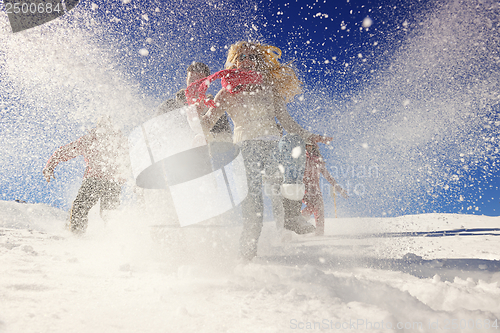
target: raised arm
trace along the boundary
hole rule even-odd
[[[348,194],[347,193],[337,182],[327,169],[326,164],[322,158],[319,164],[319,170],[321,173],[329,183],[333,186],[334,190],[335,191],[341,194],[344,198],[348,198]]]
[[[333,138],[329,137],[325,137],[320,135],[311,133],[303,128],[291,117],[286,108],[285,102],[281,96],[275,92],[273,101],[276,114],[276,117],[285,130],[289,133],[297,134],[303,138],[306,142],[310,143],[321,142],[326,144],[330,142]]]
[[[45,167],[42,172],[47,181],[50,182],[50,179],[53,178],[55,179],[54,175],[54,171],[56,167],[60,162],[64,162],[76,157],[82,154],[83,141],[85,141],[85,136],[79,139],[57,149],[52,155],[49,159]]]

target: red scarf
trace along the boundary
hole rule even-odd
[[[222,70],[207,77],[194,82],[188,86],[185,92],[188,104],[191,105],[202,101],[207,106],[216,108],[214,101],[205,99],[205,94],[211,82],[220,78],[222,87],[232,94],[242,91],[243,86],[250,84],[261,84],[262,80],[262,75],[254,71],[243,71],[236,69],[229,69],[227,70]]]

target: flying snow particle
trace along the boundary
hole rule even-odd
[[[151,44],[153,42],[152,38],[146,38],[146,43]]]
[[[215,50],[217,49],[213,46],[209,49],[213,52],[217,51]]]
[[[369,145],[367,143],[363,143],[361,144],[362,148],[367,149],[369,148]]]
[[[299,157],[302,153],[302,150],[300,146],[299,146],[292,148],[292,157],[295,159]]]
[[[128,4],[131,3],[131,0],[122,0],[123,5],[124,4]]]
[[[252,24],[252,26],[253,30],[257,31],[258,29],[258,27],[256,25]]]
[[[142,56],[147,56],[149,55],[149,51],[147,49],[143,48],[139,50],[139,54]]]
[[[405,20],[402,24],[404,28],[407,28],[409,25],[408,21]]]
[[[368,28],[372,26],[373,22],[371,18],[370,17],[366,17],[366,19],[365,17],[362,23],[362,27],[367,29]]]
[[[409,105],[410,104],[410,100],[409,99],[405,99],[403,102],[403,106],[405,106],[405,107]]]
[[[149,21],[149,18],[147,14],[143,14],[145,15],[142,15],[142,19],[146,21]]]
[[[97,4],[93,3],[91,5],[91,9],[94,11],[98,9],[99,7]]]

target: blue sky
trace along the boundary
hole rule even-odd
[[[160,1],[133,1],[81,1],[75,9],[55,23],[39,30],[39,39],[65,25],[78,32],[77,36],[98,45],[108,56],[107,62],[85,59],[85,50],[74,50],[84,65],[91,61],[106,70],[118,71],[141,101],[141,108],[123,125],[126,132],[152,115],[157,104],[172,95],[185,84],[185,69],[192,60],[207,62],[213,72],[223,68],[227,47],[238,40],[255,39],[277,46],[283,51],[283,61],[292,61],[304,83],[304,94],[289,105],[290,112],[301,125],[316,132],[334,136],[335,140],[330,147],[321,148],[332,174],[352,192],[350,200],[338,200],[338,213],[342,216],[390,216],[428,212],[444,212],[498,215],[498,145],[495,140],[498,118],[495,94],[495,45],[488,36],[496,22],[487,9],[471,9],[464,4],[452,5],[446,1],[252,1],[198,1],[167,3]],[[46,116],[64,114],[67,108],[92,106],[93,93],[80,93],[88,88],[76,82],[71,91],[81,97],[65,104],[54,97],[54,103],[41,104],[2,91],[2,120],[10,130],[0,132],[15,144],[23,140],[22,151],[30,141],[28,133],[36,133],[45,138],[39,148],[25,151],[27,164],[1,170],[3,200],[19,199],[67,208],[81,180],[84,162],[80,159],[58,166],[57,183],[45,184],[39,171],[54,149],[82,135],[95,119],[91,112],[80,117]],[[327,214],[333,215],[333,200],[325,193]],[[148,56],[141,56],[140,49],[148,49]],[[472,37],[479,45],[468,45]],[[13,37],[3,34],[5,40],[12,41]],[[8,55],[0,60],[9,61]]]

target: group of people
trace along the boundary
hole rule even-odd
[[[250,261],[257,255],[257,245],[263,224],[263,183],[271,179],[279,188],[279,193],[274,193],[273,206],[280,205],[275,211],[283,210],[282,227],[298,234],[315,233],[321,236],[324,232],[324,212],[322,195],[319,186],[319,173],[323,174],[337,192],[347,198],[347,194],[328,172],[318,148],[318,143],[328,144],[332,138],[312,133],[298,125],[287,111],[286,104],[302,91],[301,84],[292,66],[278,62],[282,51],[276,47],[256,42],[243,41],[232,45],[229,50],[224,70],[211,75],[207,65],[193,62],[187,69],[187,88],[178,92],[174,98],[162,104],[157,111],[159,115],[191,104],[201,125],[205,141],[231,141],[241,149],[247,176],[248,196],[242,203],[243,229],[240,239],[240,258]],[[98,162],[92,162],[92,158],[97,156],[100,148],[95,143],[97,132],[105,126],[98,125],[96,129],[88,135],[66,146],[59,148],[50,159],[43,172],[48,182],[58,162],[64,161],[83,153],[88,164],[84,182],[71,210],[70,225],[73,232],[84,232],[86,227],[88,210],[101,198],[101,211],[115,206],[120,181],[116,177],[115,161],[119,164],[119,151],[104,150],[113,153],[112,157],[103,153]],[[214,97],[205,95],[210,83],[217,79],[221,80],[222,88]],[[113,130],[106,134],[121,140],[121,134]],[[308,223],[306,218],[315,214],[316,226]],[[112,185],[114,189],[111,196],[103,192]],[[233,121],[233,132],[230,127],[228,117]],[[307,208],[301,210],[303,201]]]

